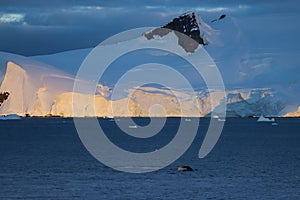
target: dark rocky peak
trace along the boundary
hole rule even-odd
[[[200,29],[198,24],[197,15],[196,17],[197,14],[193,12],[189,12],[191,13],[186,13],[174,19],[170,22],[163,26],[161,27],[163,28],[167,28],[172,30],[177,31],[186,35],[198,42],[199,44],[206,45],[206,44],[203,39],[200,35]]]
[[[183,47],[187,52],[191,52],[191,53],[195,51],[199,45],[207,45],[207,43],[201,35],[202,35],[199,25],[199,21],[198,18],[197,13],[193,12],[188,12],[174,19],[165,25],[159,28],[157,28],[145,34],[145,37],[150,40],[154,38],[154,35],[158,35],[162,37],[168,34],[169,32],[174,31],[174,33],[178,36],[179,40],[179,45]],[[187,36],[194,40],[187,39],[187,37],[183,37],[183,34]]]

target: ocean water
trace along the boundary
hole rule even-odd
[[[192,145],[177,161],[162,169],[154,172],[141,174],[133,174],[116,171],[103,165],[90,155],[81,142],[77,133],[72,119],[52,118],[26,118],[18,121],[0,121],[0,199],[182,199],[300,199],[300,119],[277,119],[279,126],[272,126],[268,123],[258,124],[255,119],[247,119],[227,118],[221,137],[213,150],[206,158],[198,159],[198,152],[210,119],[201,119],[198,133]],[[179,120],[175,118],[169,118],[165,128],[161,131],[167,133],[156,136],[145,141],[132,139],[123,135],[116,127],[114,123],[106,119],[100,119],[100,124],[110,133],[109,138],[123,148],[138,152],[146,152],[165,145],[173,137],[171,133],[177,130]],[[177,172],[178,165],[188,165],[196,170],[192,172]],[[136,119],[139,124],[147,124],[149,119]]]

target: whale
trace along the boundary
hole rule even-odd
[[[182,165],[178,167],[178,171],[194,171],[190,166]]]

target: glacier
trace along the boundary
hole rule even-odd
[[[74,117],[91,117],[96,116],[100,117],[111,116],[129,117],[132,116],[160,116],[161,112],[155,113],[150,113],[152,105],[159,104],[165,109],[164,116],[188,116],[200,117],[209,116],[212,110],[217,109],[220,102],[224,99],[214,99],[215,104],[211,105],[211,97],[212,91],[209,92],[204,89],[194,94],[188,94],[183,91],[171,91],[163,88],[145,87],[138,88],[128,92],[129,97],[117,100],[111,100],[106,97],[110,89],[99,84],[99,88],[102,92],[95,95],[83,94],[73,94],[73,87],[74,77],[58,71],[47,69],[40,64],[37,66],[34,60],[30,66],[29,59],[26,58],[26,66],[24,67],[16,64],[10,61],[7,64],[6,72],[1,84],[0,91],[9,91],[9,98],[1,104],[0,111],[1,115],[5,115],[14,113],[23,116],[27,115],[34,116],[51,116]],[[274,94],[269,88],[252,88],[250,89],[239,89],[226,91],[227,111],[227,116],[241,117],[252,116],[257,116],[261,114],[275,116],[283,109],[284,105]],[[78,107],[82,108],[80,113],[73,115],[72,104],[73,95],[76,95]],[[198,103],[191,101],[190,95],[194,95],[198,97]],[[179,99],[174,96],[171,92],[176,92],[176,95]],[[20,64],[21,57],[17,55]]]

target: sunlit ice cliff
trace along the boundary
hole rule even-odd
[[[284,117],[299,117],[300,115],[300,106],[299,106],[297,111],[293,112],[290,112],[284,115]]]
[[[241,117],[262,115],[269,116],[299,116],[299,111],[293,110],[295,105],[300,105],[295,96],[290,97],[281,90],[274,86],[274,82],[269,84],[260,78],[265,74],[270,75],[269,71],[259,66],[270,64],[266,58],[258,56],[245,61],[243,57],[231,57],[226,54],[226,58],[219,57],[216,61],[221,73],[225,76],[226,98],[222,96],[218,97],[218,91],[209,91],[205,86],[204,82],[193,77],[192,73],[171,56],[167,57],[164,52],[154,52],[148,51],[138,56],[140,60],[147,59],[149,53],[158,61],[164,59],[164,63],[171,63],[180,70],[185,71],[186,76],[190,77],[191,83],[195,89],[192,93],[179,86],[170,88],[147,85],[138,87],[131,83],[115,99],[111,96],[117,79],[123,73],[129,70],[130,63],[116,63],[104,79],[99,82],[95,94],[74,93],[73,88],[76,72],[83,60],[92,49],[82,49],[49,55],[39,56],[29,58],[2,52],[0,56],[0,79],[1,83],[0,90],[0,115],[12,114],[36,116],[90,117],[95,116],[101,117],[114,116],[128,117],[133,116],[192,116],[199,117],[210,116],[213,110],[218,114],[218,108],[223,100],[227,102],[227,116]],[[163,46],[172,44],[173,49],[183,52],[182,57],[187,57],[195,52],[200,48],[205,48],[213,58],[215,53],[220,54],[220,43],[238,45],[231,41],[226,41],[226,34],[232,34],[227,31],[230,27],[226,27],[229,23],[225,21],[224,25],[217,24],[221,30],[215,30],[212,24],[205,23],[198,14],[191,12],[174,19],[162,27],[167,29],[162,32],[158,29],[153,29],[137,37],[115,43],[107,44],[107,49],[123,48],[138,41],[142,44],[159,43]],[[175,30],[192,38],[198,42],[196,46],[185,44],[178,34],[171,30]],[[290,93],[296,93],[297,83],[293,82],[288,89]],[[154,68],[150,70],[158,76],[167,76]],[[258,66],[252,70],[246,67],[251,61]],[[226,77],[232,75],[236,80],[227,84]],[[235,68],[232,64],[238,60],[239,64]],[[292,81],[282,79],[285,85]],[[73,106],[76,106],[78,112],[73,113]],[[255,86],[249,83],[255,81]],[[72,101],[76,96],[76,102]],[[222,60],[226,60],[222,65]]]

